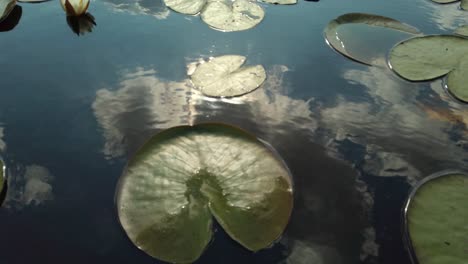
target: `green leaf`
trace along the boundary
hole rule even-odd
[[[139,248],[148,254],[161,260],[177,263],[189,263],[195,261],[202,254],[212,237],[212,217],[213,215],[225,231],[236,241],[248,249],[255,251],[268,247],[281,235],[289,220],[292,208],[292,187],[289,171],[272,151],[256,138],[237,128],[219,124],[201,124],[203,125],[177,127],[166,130],[152,137],[136,154],[129,162],[118,186],[116,196],[119,219],[130,240]]]
[[[468,56],[468,39],[462,37],[446,35],[433,35],[413,38],[402,42],[396,45],[390,52],[389,61],[390,67],[403,78],[413,81],[423,81],[430,80],[444,76],[448,74],[447,81],[448,90],[456,97],[463,101],[468,101],[467,91],[468,87],[466,85],[468,81],[466,73]]]
[[[175,11],[183,14],[194,15],[199,13],[205,5],[207,1],[208,0],[165,0],[165,2],[166,6]]]
[[[242,67],[246,59],[244,56],[232,55],[226,55],[224,56],[216,57],[207,62],[198,65],[193,74],[190,76],[194,86],[207,96],[220,97],[232,97],[242,95],[251,92],[260,86],[266,80],[266,73],[264,67],[260,65]]]
[[[468,176],[460,173],[451,173],[447,174],[432,176],[422,181],[412,192],[405,208],[406,226],[407,235],[412,247],[413,252],[417,259],[419,264],[464,264],[468,263],[468,253],[467,248],[468,228],[467,224],[468,214]]]
[[[263,20],[265,14],[262,8],[257,4],[248,0],[236,0],[232,1],[209,1],[205,7],[201,12],[201,19],[210,26],[215,29],[223,31],[240,31],[249,29],[254,27]]]
[[[371,62],[356,56],[353,51],[346,48],[348,40],[342,37],[338,32],[339,28],[344,25],[353,24],[362,24],[374,27],[380,27],[387,28],[411,34],[420,34],[419,30],[413,27],[390,18],[382,16],[362,13],[347,13],[329,22],[325,29],[325,35],[327,43],[338,52],[347,57],[363,64],[371,65]]]
[[[468,0],[461,0],[461,6],[460,4],[461,9],[466,10],[468,10]]]
[[[16,4],[16,0],[0,0],[0,21],[4,20],[10,13],[13,9]]]

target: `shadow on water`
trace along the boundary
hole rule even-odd
[[[68,16],[66,17],[67,23],[72,31],[77,35],[79,36],[88,33],[92,32],[93,29],[96,25],[95,18],[89,13],[85,13],[84,15],[78,16]]]

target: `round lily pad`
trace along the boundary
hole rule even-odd
[[[468,228],[467,224],[468,214],[468,175],[458,172],[446,172],[427,177],[415,187],[409,197],[405,209],[405,234],[407,241],[412,253],[413,263],[426,264],[463,264],[468,263],[467,241],[468,235]]]
[[[334,49],[343,55],[353,60],[367,65],[371,65],[371,62],[358,57],[359,56],[354,55],[353,51],[347,49],[347,40],[339,35],[338,31],[341,26],[351,24],[363,24],[375,27],[382,27],[391,29],[411,34],[420,34],[419,30],[413,27],[391,18],[377,15],[361,13],[347,13],[329,22],[324,31],[327,43]]]
[[[207,1],[208,0],[165,0],[165,2],[166,6],[175,11],[183,14],[194,15],[199,13],[205,5]]]
[[[430,80],[447,75],[447,84],[449,92],[462,101],[468,102],[468,75],[465,73],[468,72],[468,65],[466,62],[468,59],[468,39],[462,37],[449,35],[433,35],[429,36],[417,37],[402,42],[396,45],[390,52],[389,61],[390,67],[398,74],[405,79],[413,81],[423,81]]]
[[[457,2],[460,0],[431,0],[434,2],[442,4],[447,4]],[[466,10],[468,10],[468,0],[461,0],[461,4],[460,5],[461,9]]]
[[[254,27],[263,20],[265,14],[263,9],[257,4],[248,0],[235,0],[233,1],[209,1],[201,12],[201,19],[210,26],[215,29],[223,31],[240,31],[249,29]]]
[[[10,13],[12,11],[16,4],[16,0],[0,0],[0,21],[4,20]]]
[[[212,220],[213,216],[230,237],[252,252],[268,247],[281,235],[289,220],[293,203],[291,178],[287,168],[269,148],[256,138],[241,130],[230,126],[219,124],[202,124],[194,126],[184,126],[168,129],[152,137],[135,155],[128,163],[118,185],[116,197],[119,219],[130,240],[140,249],[155,258],[174,263],[189,263],[195,261],[202,254],[212,237]]]
[[[266,80],[266,73],[264,67],[260,65],[242,67],[246,59],[244,56],[232,55],[226,55],[224,56],[216,57],[207,62],[198,65],[193,74],[190,76],[194,86],[207,96],[220,97],[232,97],[242,95],[251,92],[260,86]]]

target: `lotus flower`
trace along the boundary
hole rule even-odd
[[[68,16],[79,16],[85,14],[88,8],[90,1],[91,0],[60,0],[62,6]]]

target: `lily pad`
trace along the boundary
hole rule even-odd
[[[38,3],[50,1],[51,0],[17,0],[18,2],[25,3]]]
[[[166,6],[175,11],[184,14],[193,15],[197,14],[202,10],[205,5],[207,1],[208,0],[165,0],[165,2]]]
[[[468,25],[464,25],[466,26],[462,26],[458,28],[454,31],[454,33],[461,36],[465,36],[468,37]]]
[[[226,55],[224,56],[216,57],[207,62],[198,65],[191,77],[194,86],[207,96],[220,97],[232,97],[242,95],[251,92],[260,86],[266,80],[266,73],[264,67],[260,65],[242,67],[246,59],[244,56],[232,55]]]
[[[418,260],[413,263],[426,264],[463,264],[468,263],[467,241],[468,235],[467,221],[468,217],[468,175],[456,172],[450,173],[439,174],[426,178],[414,188],[405,206],[406,237],[413,252],[412,258]]]
[[[1,21],[7,17],[13,9],[16,4],[16,0],[0,0],[0,21]]]
[[[297,2],[297,0],[261,0],[264,2],[274,4],[287,5],[296,4]]]
[[[257,251],[271,245],[282,233],[289,220],[292,209],[292,184],[288,169],[262,142],[244,131],[226,125],[216,124],[201,124],[203,125],[177,127],[166,130],[152,137],[135,155],[129,162],[117,188],[116,199],[119,219],[130,240],[139,248],[151,256],[171,263],[189,263],[195,261],[202,254],[212,237],[212,218],[214,217],[230,237],[251,251]]]
[[[349,13],[341,16],[329,22],[324,32],[327,43],[334,49],[343,55],[351,59],[356,61],[368,65],[373,64],[369,61],[362,59],[358,56],[354,55],[353,50],[347,50],[346,46],[347,39],[342,39],[338,33],[339,28],[344,25],[353,24],[361,24],[368,25],[374,27],[380,27],[387,28],[411,34],[420,34],[419,30],[413,27],[388,17],[370,14],[360,13]]]
[[[5,32],[13,30],[18,24],[21,18],[22,14],[22,7],[18,5],[15,5],[13,9],[7,17],[0,22],[0,32]]]
[[[466,85],[468,82],[468,69],[466,61],[468,60],[468,39],[462,37],[447,35],[433,35],[413,38],[402,42],[396,45],[390,52],[389,61],[390,66],[397,74],[406,79],[412,81],[423,81],[430,80],[447,75],[447,84],[449,92],[462,101],[468,102],[468,88]]]
[[[233,1],[209,1],[201,12],[201,19],[210,26],[215,29],[223,31],[240,31],[249,29],[254,27],[263,20],[265,14],[263,9],[257,4],[248,0],[235,0]]]

